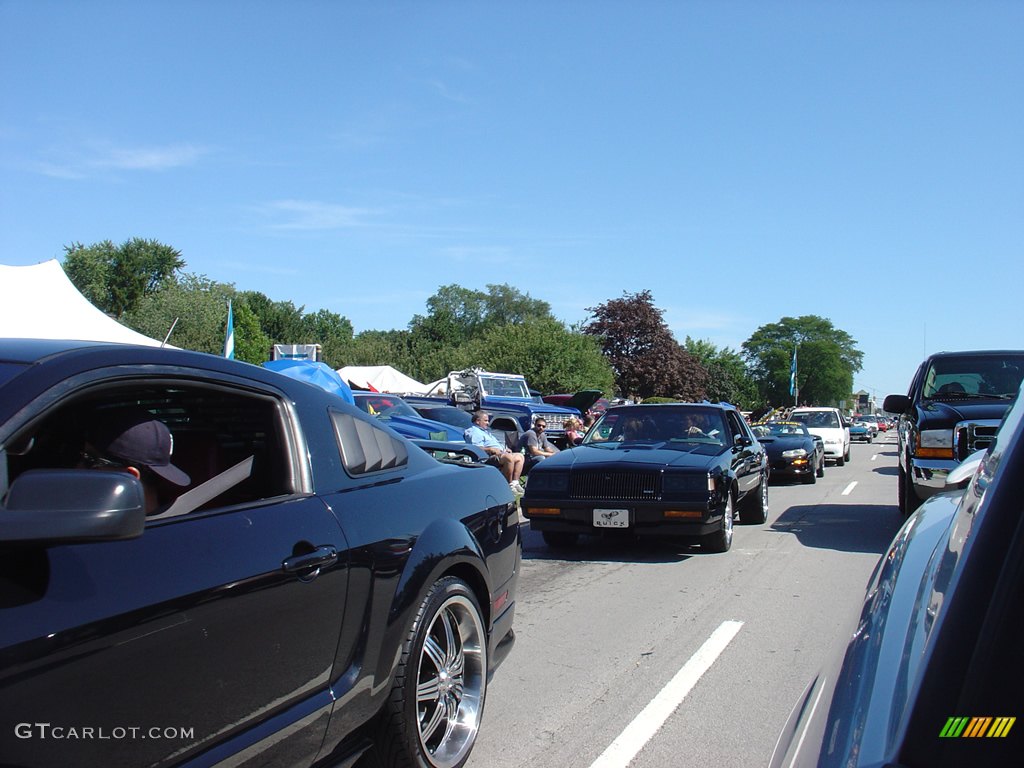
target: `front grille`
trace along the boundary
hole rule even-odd
[[[571,414],[558,414],[544,413],[542,414],[535,414],[534,419],[539,416],[543,416],[546,426],[549,431],[564,431],[565,422]]]
[[[610,471],[591,471],[589,472],[574,472],[571,477],[570,486],[570,498],[574,500],[654,501],[662,499],[662,472]]]
[[[954,449],[957,460],[962,461],[975,451],[987,449],[994,440],[1000,423],[997,419],[973,422],[962,422],[958,424],[954,432]]]

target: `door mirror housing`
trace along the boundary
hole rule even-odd
[[[11,485],[4,504],[0,508],[0,542],[56,544],[119,540],[137,538],[142,534],[146,519],[144,493],[141,481],[128,473],[79,469],[44,469],[25,471]]]

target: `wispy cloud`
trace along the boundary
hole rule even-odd
[[[471,99],[463,94],[452,90],[445,82],[435,78],[427,81],[428,86],[444,99],[461,104],[468,104],[472,103]]]
[[[180,144],[161,146],[115,146],[95,145],[61,150],[50,154],[58,156],[36,162],[34,167],[38,173],[55,178],[80,179],[111,171],[129,171],[160,172],[194,165],[210,150],[190,144]]]
[[[194,165],[206,151],[193,145],[184,144],[165,147],[148,147],[116,148],[110,149],[105,157],[96,158],[92,163],[93,167],[129,170],[162,171],[175,168]]]
[[[263,212],[272,219],[276,219],[271,226],[276,229],[297,230],[323,230],[348,229],[367,225],[371,217],[380,213],[375,209],[356,207],[318,201],[296,200],[271,201],[262,207]]]

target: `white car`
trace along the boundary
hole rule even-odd
[[[801,407],[793,410],[790,416],[790,420],[803,422],[810,433],[821,437],[824,444],[826,461],[834,461],[837,466],[843,466],[850,458],[850,433],[848,424],[838,409],[833,407]]]

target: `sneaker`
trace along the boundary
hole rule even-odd
[[[513,493],[519,494],[523,493],[523,489],[519,482],[511,482],[509,485]]]

